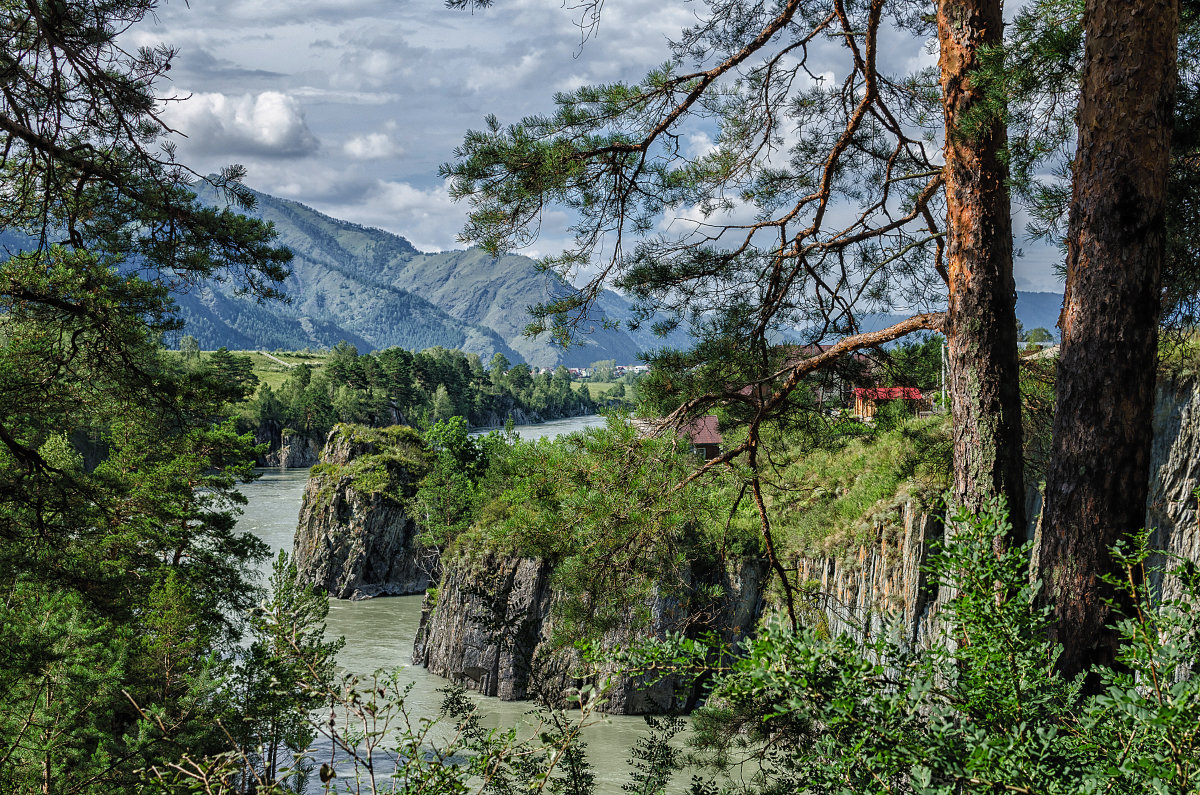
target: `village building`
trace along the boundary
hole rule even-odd
[[[713,415],[707,415],[698,418],[681,428],[681,434],[689,438],[692,444],[692,450],[704,460],[707,461],[720,456],[723,438],[719,430],[719,419]]]
[[[855,401],[854,416],[859,419],[871,419],[875,416],[880,402],[894,400],[911,401],[913,414],[926,409],[928,402],[921,393],[920,389],[913,387],[855,387],[853,391]]]
[[[720,456],[723,439],[719,429],[719,419],[714,415],[706,415],[692,420],[679,428],[679,435],[691,442],[692,452],[707,461]],[[659,436],[665,427],[661,420],[633,419],[632,424],[642,436]]]

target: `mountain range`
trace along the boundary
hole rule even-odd
[[[619,363],[636,363],[638,352],[663,345],[686,345],[688,337],[680,332],[663,340],[649,331],[603,328],[598,318],[580,337],[580,344],[564,350],[551,344],[546,336],[531,340],[522,334],[529,320],[526,307],[567,291],[557,277],[538,270],[530,258],[514,255],[495,258],[478,249],[430,253],[418,251],[409,241],[395,234],[335,219],[297,202],[257,193],[257,206],[250,214],[274,223],[279,243],[293,250],[292,273],[282,287],[289,301],[261,304],[235,295],[231,287],[215,284],[175,296],[188,332],[204,347],[291,349],[329,347],[344,339],[364,352],[396,346],[417,350],[437,345],[479,354],[486,361],[495,353],[536,366],[585,366],[597,360],[614,359]],[[629,302],[616,293],[606,292],[597,303],[603,318],[623,322],[633,315]],[[200,200],[215,203],[219,200],[211,189],[199,189]]]
[[[177,297],[187,329],[205,347],[289,349],[331,346],[344,339],[363,351],[397,346],[417,350],[437,345],[479,354],[486,362],[495,353],[536,366],[584,366],[600,359],[614,359],[619,363],[634,363],[640,351],[666,346],[687,347],[690,338],[680,330],[662,340],[647,329],[627,330],[624,323],[633,313],[625,297],[607,290],[596,303],[604,318],[620,322],[622,329],[603,328],[598,320],[581,339],[582,345],[564,350],[549,343],[545,336],[533,340],[524,336],[528,307],[567,290],[555,276],[539,271],[531,259],[516,254],[494,258],[479,249],[426,253],[398,235],[329,217],[302,204],[257,192],[258,203],[252,214],[274,223],[281,243],[294,251],[293,272],[283,287],[291,302],[259,305],[217,285]],[[1018,292],[1017,314],[1026,329],[1044,327],[1054,332],[1062,296],[1054,293]],[[883,315],[864,319],[863,330],[885,327],[902,318]],[[219,197],[202,186],[200,199],[215,203]]]
[[[662,339],[646,328],[629,330],[625,323],[634,315],[629,301],[616,292],[604,291],[596,303],[601,317],[619,324],[620,328],[605,328],[598,318],[580,337],[580,344],[564,350],[551,344],[545,335],[533,340],[522,334],[529,320],[527,307],[557,295],[568,289],[553,275],[538,270],[532,259],[514,254],[495,258],[478,249],[423,253],[399,235],[332,218],[302,204],[257,192],[257,205],[251,214],[274,223],[279,243],[293,250],[292,273],[282,286],[288,301],[261,303],[236,295],[231,284],[211,283],[175,295],[186,333],[195,337],[203,348],[290,350],[331,347],[344,339],[363,352],[397,346],[416,351],[437,345],[478,354],[487,362],[495,353],[539,367],[582,366],[608,358],[624,364],[636,363],[639,352],[662,347],[688,347],[691,338],[681,329]],[[1062,297],[1055,293],[1018,292],[1017,314],[1026,329],[1044,327],[1054,333]],[[861,319],[864,331],[884,328],[903,317],[881,314]],[[0,230],[0,245],[12,251],[23,248],[24,237]],[[202,202],[221,203],[219,194],[202,182],[196,190]]]

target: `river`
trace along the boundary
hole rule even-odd
[[[416,717],[436,717],[442,696],[438,691],[449,682],[411,663],[412,646],[419,619],[422,596],[379,598],[361,601],[331,600],[327,624],[329,636],[344,636],[346,643],[338,658],[339,664],[350,673],[369,674],[381,668],[398,669],[401,677],[413,684],[407,703]],[[248,499],[237,528],[251,532],[270,545],[273,551],[291,550],[308,470],[262,470],[260,479],[241,488]],[[610,716],[589,727],[584,734],[589,757],[597,775],[597,795],[617,795],[628,778],[628,751],[645,731],[645,722],[637,716]],[[487,728],[528,724],[529,702],[505,702],[496,698],[475,696]],[[515,428],[521,438],[551,437],[603,424],[603,417],[587,416]],[[684,791],[687,776],[678,776],[672,791]]]

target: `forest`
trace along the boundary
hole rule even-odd
[[[439,421],[461,416],[473,427],[499,427],[509,421],[530,422],[594,413],[597,407],[589,391],[572,389],[570,373],[564,367],[534,375],[524,362],[512,366],[502,354],[495,354],[485,370],[478,356],[435,346],[415,353],[398,347],[360,355],[354,347],[342,341],[320,360],[318,369],[303,361],[291,369],[277,389],[263,383],[256,393],[238,406],[239,427],[261,441],[278,446],[281,436],[300,435],[320,447],[336,422],[379,427],[402,424],[424,429]],[[222,349],[207,357],[191,348],[193,361],[208,368],[233,355]]]
[[[0,264],[0,742],[0,790],[19,793],[547,792],[582,795],[595,789],[580,725],[603,712],[602,685],[547,700],[538,734],[486,729],[460,689],[447,692],[443,733],[405,711],[405,685],[393,674],[366,681],[337,676],[338,643],[322,633],[328,606],[282,554],[265,589],[253,582],[268,549],[235,522],[261,446],[250,426],[319,432],[337,420],[433,423],[392,457],[420,476],[410,503],[430,543],[448,556],[491,548],[555,561],[567,644],[650,676],[670,671],[707,695],[692,717],[693,757],[679,754],[680,716],[655,716],[631,753],[629,792],[662,794],[687,760],[693,795],[733,792],[1196,792],[1200,635],[1195,562],[1155,564],[1145,525],[1156,383],[1195,375],[1200,7],[1180,0],[1029,0],[1006,23],[1001,0],[715,0],[689,9],[693,19],[642,81],[574,86],[554,95],[555,110],[469,132],[440,172],[471,212],[462,239],[495,256],[535,241],[547,213],[565,211],[572,223],[570,247],[539,262],[578,290],[531,305],[531,333],[570,346],[606,289],[615,286],[662,335],[686,327],[694,345],[654,350],[640,397],[654,434],[623,422],[551,445],[467,436],[464,418],[489,422],[516,408],[567,413],[590,404],[564,377],[442,350],[336,351],[319,376],[299,367],[280,388],[257,392],[244,364],[227,352],[198,364],[163,348],[162,339],[185,330],[171,292],[221,281],[256,302],[281,300],[292,257],[270,224],[245,215],[256,201],[240,165],[201,175],[177,160],[165,85],[176,51],[167,45],[129,49],[123,36],[154,17],[151,0],[31,0],[4,4],[0,227],[25,241]],[[957,596],[939,608],[941,642],[919,649],[885,633],[866,640],[831,632],[796,561],[798,549],[854,533],[852,501],[919,482],[944,522],[946,542],[925,563],[930,582]],[[671,635],[617,650],[597,647],[594,635],[682,571],[744,557],[760,559],[770,574],[768,620],[735,646],[703,633]],[[823,409],[822,384],[852,377],[856,355],[932,329],[946,336],[948,417],[860,426]],[[1062,247],[1065,290],[1057,360],[1036,374],[1018,357],[1012,209],[1020,204],[1035,235]],[[675,432],[714,413],[727,439],[718,456],[699,462]],[[897,41],[936,48],[937,65],[885,71],[879,54]],[[322,734],[351,761],[341,770],[303,753]],[[600,0],[569,6],[585,36],[610,11]],[[842,59],[835,77],[810,73],[807,58],[820,46]],[[863,331],[860,318],[882,310],[908,313],[887,330]],[[1030,488],[1042,495],[1036,547],[1025,512]],[[1159,564],[1173,569],[1181,595],[1155,592]],[[744,758],[759,766],[749,779],[716,776]],[[448,0],[449,9],[490,13],[491,0]],[[226,199],[221,208],[196,200],[199,180]],[[713,601],[721,595],[698,584],[682,596]],[[713,146],[681,146],[702,128]],[[809,344],[780,343],[798,328]],[[664,212],[693,219],[664,227]]]

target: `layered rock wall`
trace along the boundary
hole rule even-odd
[[[926,511],[919,503],[907,501],[872,519],[869,532],[859,544],[839,554],[797,559],[798,579],[808,607],[817,613],[808,620],[823,622],[832,636],[844,633],[864,639],[886,632],[901,633],[897,640],[906,645],[917,646],[927,642],[935,618],[938,590],[924,570],[933,546],[943,538],[943,524],[940,516]]]
[[[834,556],[798,560],[800,580],[832,633],[846,632],[859,639],[887,631],[902,633],[898,640],[913,647],[928,644],[936,637],[937,604],[947,597],[931,584],[923,570],[931,551],[931,544],[942,540],[942,521],[911,502],[877,519],[867,539],[847,552]],[[1200,483],[1200,383],[1193,378],[1161,382],[1157,393],[1146,527],[1151,529],[1150,548],[1164,551],[1168,555],[1200,564],[1200,519],[1196,508]],[[1154,594],[1168,599],[1180,596],[1180,580],[1156,570],[1165,562],[1161,555],[1150,560],[1150,582]],[[1031,520],[1029,536],[1034,539],[1042,496],[1032,489],[1026,507]]]
[[[555,599],[549,564],[541,560],[490,554],[475,558],[463,556],[444,562],[445,572],[434,597],[427,598],[414,647],[413,662],[485,695],[516,701],[538,693],[559,694],[584,683],[578,676],[581,660],[573,649],[555,647],[552,606]],[[738,571],[719,574],[725,594],[711,623],[731,641],[740,639],[754,624],[760,611],[765,564],[754,561],[743,564]],[[675,704],[677,682],[672,677],[650,686],[640,677],[616,677],[607,693],[605,710],[614,714],[637,714],[686,705],[692,697],[685,695],[683,704]],[[649,603],[650,627],[618,629],[603,636],[602,645],[627,647],[634,638],[684,630],[696,616],[689,615],[678,599],[660,592]]]
[[[337,598],[351,599],[424,593],[437,566],[437,551],[422,548],[417,541],[417,529],[407,510],[424,465],[419,437],[409,428],[368,429],[361,426],[339,425],[332,430],[305,489],[295,540],[294,559],[302,578]]]

